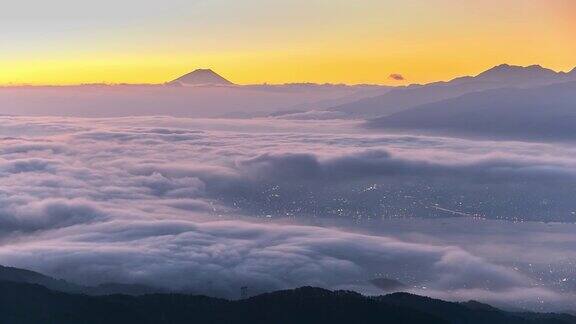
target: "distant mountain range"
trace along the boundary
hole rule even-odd
[[[422,106],[434,104],[475,93],[501,89],[534,89],[576,81],[576,68],[570,72],[558,72],[536,65],[524,67],[502,64],[474,76],[461,77],[450,81],[398,87],[370,85],[317,84],[311,83],[236,85],[210,69],[198,69],[162,85],[94,85],[51,87],[0,87],[0,114],[9,115],[71,116],[76,117],[114,117],[164,115],[180,117],[210,118],[214,117],[237,118],[266,117],[285,119],[370,119],[381,118]],[[391,122],[369,123],[372,127],[379,125],[391,129],[417,129],[423,126],[398,120],[395,126]],[[440,127],[426,126],[426,130],[436,132]],[[469,104],[462,99],[458,105]],[[564,102],[564,108],[572,103]],[[526,93],[510,91],[515,94]],[[561,136],[556,133],[552,138]],[[501,109],[508,109],[500,105]]]
[[[109,291],[101,290],[103,286],[93,288],[80,286],[48,277],[32,271],[0,266],[0,323],[20,324],[37,323],[104,323],[109,324],[186,323],[347,323],[432,324],[436,323],[457,324],[576,324],[576,317],[565,314],[519,313],[503,311],[485,304],[472,301],[463,303],[448,302],[404,293],[397,293],[376,297],[367,297],[351,291],[333,291],[317,288],[307,287],[264,294],[242,300],[232,301],[217,298],[160,292],[152,290],[133,293],[134,285],[106,285],[113,288]],[[401,288],[402,284],[390,279],[377,279],[375,283],[387,289]]]
[[[414,107],[394,114],[369,121],[367,125],[372,128],[392,130],[398,130],[446,135],[458,135],[538,141],[557,140],[576,141],[576,81],[528,89],[512,88],[506,88],[470,93],[459,97]]]
[[[565,82],[576,81],[576,68],[569,73],[555,71],[536,65],[525,67],[503,64],[490,69],[473,77],[462,77],[446,82],[439,82],[423,85],[413,85],[405,87],[397,87],[382,95],[366,98],[334,107],[328,110],[343,112],[353,117],[368,118],[383,117],[418,106],[458,97],[469,93],[502,88],[527,88],[538,87]]]

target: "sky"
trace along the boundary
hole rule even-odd
[[[42,1],[23,0],[4,3],[0,18],[0,84],[70,84],[104,82],[109,83],[159,83],[171,80],[196,68],[211,68],[238,84],[257,83],[313,82],[399,84],[408,83],[422,83],[473,74],[501,63],[524,65],[539,64],[557,70],[570,70],[575,67],[576,43],[572,40],[576,30],[576,0],[497,0],[474,1],[440,0],[212,0],[119,1],[105,0],[91,2],[67,0]],[[391,76],[399,73],[405,80]]]

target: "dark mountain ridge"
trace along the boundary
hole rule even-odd
[[[115,294],[138,295],[166,292],[163,289],[141,285],[114,283],[108,283],[95,286],[83,286],[60,279],[56,279],[33,271],[11,267],[0,266],[0,281],[15,282],[20,283],[40,285],[54,291],[92,295],[106,295]]]
[[[115,284],[107,284],[94,287],[86,287],[59,280],[28,270],[0,266],[0,323],[108,323],[261,323],[409,323],[532,324],[576,324],[576,317],[560,314],[516,313],[503,311],[491,306],[472,301],[461,303],[448,302],[406,293],[397,293],[375,297],[367,297],[352,291],[332,291],[320,288],[306,287],[263,294],[242,300],[233,301],[217,298],[162,292],[146,286]],[[392,280],[379,278],[381,284],[398,286],[402,284]]]
[[[39,285],[0,281],[0,322],[15,324],[42,323],[104,323],[108,324],[187,323],[338,323],[436,324],[572,324],[576,323],[576,317],[560,314],[512,313],[503,311],[477,303],[452,303],[404,293],[398,293],[377,297],[367,297],[350,291],[333,291],[317,288],[307,287],[264,294],[243,300],[233,301],[209,297],[175,294],[155,294],[140,296],[113,295],[96,297],[83,295],[55,292]]]

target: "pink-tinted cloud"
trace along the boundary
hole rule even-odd
[[[393,73],[395,74],[391,74],[390,73],[389,78],[396,81],[404,81],[405,79],[405,77],[401,74]]]
[[[540,205],[524,206],[526,194],[551,196],[549,201],[561,207],[562,197],[569,196],[565,208],[571,207],[575,160],[573,149],[549,144],[479,142],[455,139],[400,135],[359,135],[356,122],[299,121],[275,119],[219,120],[155,117],[97,119],[0,117],[0,240],[0,259],[8,265],[30,268],[72,280],[94,284],[113,281],[151,284],[235,297],[239,285],[248,284],[254,292],[308,285],[369,291],[367,280],[379,273],[401,278],[420,293],[426,293],[424,287],[445,298],[481,296],[489,302],[494,295],[477,291],[497,291],[508,297],[503,303],[521,299],[528,305],[538,304],[541,296],[565,307],[570,296],[546,286],[535,292],[531,276],[475,255],[456,244],[420,242],[347,230],[287,224],[272,221],[283,216],[306,220],[310,215],[318,219],[333,216],[355,219],[392,210],[405,211],[418,204],[435,203],[445,209],[467,208],[464,197],[479,190],[491,200],[528,212]],[[452,197],[442,190],[446,187],[458,191],[456,205],[433,197]],[[414,213],[425,219],[434,209],[426,207],[423,214]],[[441,238],[444,225],[437,226]]]

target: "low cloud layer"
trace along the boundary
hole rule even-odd
[[[254,292],[308,285],[315,285],[334,288],[347,286],[368,290],[367,280],[379,273],[406,279],[418,278],[410,282],[416,291],[426,288],[445,292],[458,289],[464,290],[473,289],[501,291],[531,289],[532,281],[527,277],[501,266],[491,264],[456,247],[409,243],[391,238],[348,233],[337,230],[306,226],[257,224],[246,221],[222,221],[216,222],[160,220],[130,220],[117,218],[113,221],[64,227],[58,230],[43,233],[32,241],[4,245],[0,251],[0,257],[7,262],[37,268],[79,281],[111,281],[140,282],[174,288],[187,288],[200,292],[235,297],[241,285],[249,285]]]
[[[533,275],[473,254],[455,244],[434,243],[326,227],[295,225],[294,218],[304,223],[316,218],[374,221],[383,218],[424,217],[455,217],[573,221],[573,202],[576,160],[573,149],[546,144],[478,142],[430,137],[357,134],[353,122],[258,120],[233,121],[154,117],[107,119],[16,118],[1,117],[0,180],[0,260],[6,264],[34,269],[83,283],[136,282],[235,298],[241,285],[249,285],[254,292],[311,284],[331,288],[351,288],[370,293],[377,292],[366,281],[382,274],[412,285],[414,292],[447,298],[474,298],[535,308],[544,297],[548,306],[571,307],[572,292],[541,284]],[[275,220],[281,218],[290,219],[291,225]]]

